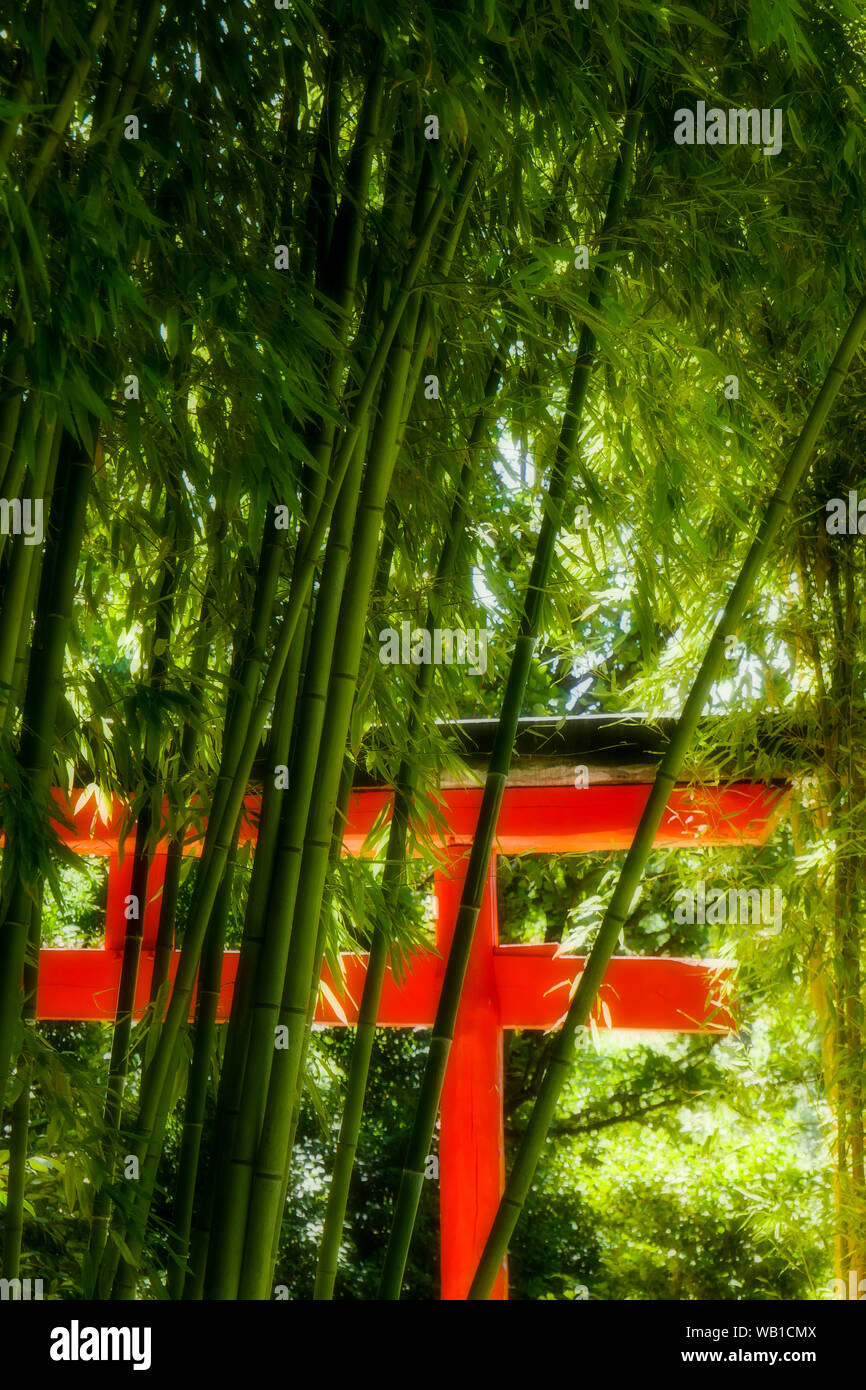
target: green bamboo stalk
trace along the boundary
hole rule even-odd
[[[161,1149],[161,1136],[171,1103],[173,1074],[180,1059],[177,1040],[157,1104],[156,1117],[146,1141],[146,1153],[136,1209],[131,1228],[126,1233],[126,1246],[133,1255],[133,1263],[126,1262],[118,1268],[118,1249],[109,1251],[100,1272],[100,1287],[105,1297],[112,1293],[115,1298],[130,1298],[134,1296],[136,1264],[142,1249],[146,1216],[152,1196]],[[265,614],[259,600],[270,569],[263,564],[255,607],[256,612],[248,645],[251,653],[257,655],[265,637]],[[238,708],[247,708],[250,694],[249,680],[234,681],[226,722],[229,728],[237,724]],[[270,546],[274,555],[270,539],[275,533],[273,526],[273,507],[271,503],[266,516],[266,542],[263,550]],[[248,673],[250,660],[248,656],[244,670]],[[232,834],[237,833],[237,819]],[[239,703],[243,698],[244,706]]]
[[[10,1111],[10,1127],[6,1200],[4,1215],[4,1228],[2,1277],[9,1280],[19,1278],[24,1219],[24,1207],[32,1074],[32,1062],[22,1050],[16,1071],[21,1089]]]
[[[29,570],[24,597],[24,618],[18,626],[18,640],[13,669],[13,679],[6,712],[7,724],[13,719],[23,704],[31,663],[32,648],[31,639],[31,622],[29,618],[35,609],[44,570],[51,561],[46,547],[32,546],[35,551]],[[49,471],[44,489],[44,506],[53,507],[54,484],[57,476],[57,465],[60,458],[60,446],[63,430],[56,428],[51,443],[49,462]]]
[[[114,41],[109,51],[103,55],[98,82],[98,91],[95,102],[91,129],[94,135],[101,130],[104,124],[113,114],[121,87],[122,77],[122,66],[128,40],[133,10],[133,0],[124,0],[123,8],[115,27]]]
[[[383,390],[352,545],[352,556],[341,610],[325,715],[330,741],[321,747],[316,775],[317,797],[310,807],[279,1020],[288,1030],[288,1047],[274,1055],[266,1109],[253,1175],[240,1286],[240,1297],[267,1298],[272,1278],[276,1231],[281,1218],[281,1194],[286,1187],[294,1111],[306,1042],[308,1002],[317,970],[318,930],[345,745],[351,716],[366,626],[367,601],[375,576],[382,519],[406,421],[406,402],[414,399],[429,331],[429,307],[416,306],[407,314],[387,391]],[[435,275],[447,274],[468,209],[476,174],[475,159],[467,160],[454,195],[453,214],[438,254]],[[414,224],[419,239],[442,200],[431,185],[432,168],[423,161]]]
[[[0,490],[4,496],[12,495],[7,485],[8,471],[12,460],[22,404],[22,394],[26,373],[26,363],[23,351],[19,351],[4,374],[9,381],[5,389],[9,393],[0,418]],[[15,329],[15,337],[19,339],[24,336],[22,316],[19,314]]]
[[[264,932],[264,915],[277,847],[280,816],[284,801],[271,778],[265,781],[252,878],[248,898],[242,946],[220,1084],[214,1145],[201,1221],[192,1238],[192,1273],[184,1297],[202,1298],[205,1268],[220,1157],[233,1151],[240,1105],[244,1092],[251,1017],[252,994]],[[338,317],[346,319],[355,294],[362,230],[362,212],[366,199],[383,89],[381,54],[366,91],[347,179],[347,190],[338,218],[339,266],[331,250],[331,225],[316,232],[331,206],[319,177],[314,177],[308,209],[306,245],[320,250],[316,279],[338,307]],[[309,628],[310,600],[307,592],[302,623],[295,635],[277,692],[268,759],[269,767],[291,764],[290,747],[299,680]],[[320,424],[312,450],[316,465],[304,471],[304,518],[297,553],[303,552],[312,519],[320,507],[335,433],[335,423],[326,415]],[[338,354],[331,353],[327,369],[326,399],[335,405],[344,367]],[[332,99],[325,100],[318,136],[319,146],[328,145],[335,119]],[[325,259],[330,263],[330,275],[323,268]],[[319,147],[317,161],[323,157]]]
[[[199,977],[195,1039],[186,1103],[174,1207],[173,1258],[167,1273],[167,1290],[170,1298],[179,1300],[183,1294],[208,1085],[217,1032],[216,1016],[221,986],[227,920],[230,906],[235,859],[234,849],[228,860],[224,877],[207,932]]]
[[[2,1274],[3,1278],[12,1279],[20,1277],[20,1262],[24,1223],[24,1205],[33,1072],[32,1059],[27,1054],[25,1042],[17,1068],[21,1089],[12,1108],[8,1168],[7,1197],[4,1218],[4,1232]],[[35,1023],[41,938],[43,886],[42,881],[36,885],[29,926],[23,977],[22,1019],[25,1025]]]
[[[222,1213],[232,1191],[238,1204],[245,1205],[242,1168],[232,1174],[230,1156],[253,1145],[258,1127],[258,1109],[246,1076],[252,1032],[261,1041],[261,1010],[253,1003],[264,934],[264,913],[277,843],[280,799],[271,780],[265,786],[259,835],[245,923],[240,969],[229,1027],[225,1068],[221,1080],[216,1131],[214,1170],[208,1180],[210,1192],[205,1200],[205,1225],[195,1245],[196,1280],[190,1284],[190,1297],[202,1287],[204,1249],[209,1233],[217,1190],[221,1193],[216,1209]],[[346,196],[342,202],[331,249],[330,206],[316,176],[308,210],[308,243],[319,247],[317,280],[338,305],[338,318],[346,321],[355,293],[362,233],[362,210],[366,204],[374,148],[379,126],[384,85],[383,52],[380,44],[359,116],[358,129],[348,172]],[[276,699],[280,710],[276,730],[277,764],[287,761],[303,644],[295,637]],[[310,521],[320,505],[336,428],[327,415],[322,422],[314,452],[316,460],[305,487],[305,518],[298,549],[306,542]],[[335,138],[339,105],[338,54],[331,65],[319,133],[317,170]],[[348,542],[357,484],[350,481],[339,502],[331,532],[346,530]],[[339,355],[333,353],[327,371],[327,400],[335,403],[343,368]],[[335,612],[340,590],[334,587],[335,571],[330,568],[328,589]],[[297,804],[299,777],[293,761],[291,805]],[[334,630],[318,646],[322,657],[327,653]],[[271,1034],[262,1065],[266,1068],[274,1045]],[[266,1081],[253,1066],[252,1073],[263,1093]],[[286,968],[279,947],[274,971]],[[316,622],[325,606],[320,589]],[[246,1127],[238,1134],[243,1102]],[[359,469],[364,450],[356,450]],[[309,596],[305,597],[305,612],[309,615]],[[221,1277],[211,1272],[211,1283]],[[305,753],[310,752],[305,732]],[[312,226],[321,228],[314,238]]]
[[[309,796],[302,809],[306,830],[292,848],[296,892],[289,947],[288,968],[283,970],[279,1012],[268,1016],[271,1027],[271,1079],[252,1180],[239,1296],[257,1298],[268,1297],[272,1278],[274,1233],[281,1216],[280,1197],[285,1176],[294,1103],[305,1036],[308,1005],[315,970],[319,920],[340,779],[366,625],[367,601],[374,578],[381,521],[401,440],[407,384],[412,363],[421,360],[416,335],[420,304],[410,305],[379,405],[379,413],[371,442],[336,635],[328,655],[327,705],[320,712],[330,738],[314,750],[319,755],[309,787],[316,786],[316,798]],[[278,1052],[273,1050],[273,1023],[276,1018],[288,1029],[288,1047]]]
[[[97,1272],[106,1243],[111,1202],[109,1186],[114,1176],[113,1149],[120,1126],[130,1060],[133,1020],[140,965],[149,876],[153,854],[153,830],[159,828],[159,809],[162,799],[162,782],[159,774],[160,742],[158,732],[150,727],[146,738],[142,769],[142,778],[146,799],[138,817],[130,890],[137,914],[127,918],[102,1126],[108,1142],[105,1156],[109,1180],[96,1192],[87,1261],[88,1274]],[[177,554],[163,562],[156,598],[149,662],[149,685],[153,691],[163,690],[168,666],[168,654],[179,568],[183,565],[183,555]],[[182,515],[170,487],[167,491],[163,518],[166,539],[176,537],[177,516]]]
[[[318,285],[325,273],[333,228],[335,191],[334,171],[337,166],[336,152],[338,147],[340,110],[344,51],[333,22],[329,45],[329,59],[323,82],[322,104],[317,129],[312,175],[301,240],[300,275],[302,282],[310,282],[315,278]]]
[[[276,173],[273,201],[274,217],[272,228],[272,240],[277,243],[281,227],[295,227],[293,208],[294,183],[288,172],[296,159],[300,134],[299,117],[302,104],[308,101],[308,96],[304,54],[293,46],[284,46],[281,57],[283,91],[278,128],[278,147],[281,153]]]
[[[276,698],[267,759],[269,774],[264,782],[253,867],[244,920],[244,930],[220,1079],[212,1152],[207,1169],[204,1194],[194,1210],[189,1253],[189,1269],[183,1291],[183,1299],[193,1301],[203,1299],[205,1271],[215,1203],[217,1173],[221,1156],[232,1151],[243,1091],[246,1058],[248,1050],[252,989],[265,927],[265,909],[277,844],[283,799],[271,771],[277,766],[288,766],[290,745],[302,658],[302,643],[295,641]]]
[[[30,797],[47,819],[51,775],[55,720],[63,679],[63,663],[73,600],[76,569],[83,535],[93,460],[79,458],[80,448],[70,435],[64,433],[59,468],[62,486],[52,505],[49,526],[50,565],[44,570],[26,694],[18,763]],[[0,1110],[2,1114],[20,1013],[20,993],[33,898],[33,870],[28,863],[28,846],[20,844],[20,837],[8,835],[3,864],[4,887],[2,917],[0,924]]]
[[[170,841],[166,851],[166,859],[154,956],[154,961],[149,994],[150,1014],[143,1061],[143,1070],[147,1069],[157,1041],[161,1010],[160,1001],[164,1002],[164,993],[169,977],[170,963],[174,948],[175,926],[183,860],[184,830],[180,830]],[[189,725],[184,735],[184,742],[190,729]]]
[[[290,773],[290,795],[285,797],[278,842],[267,901],[262,903],[262,923],[267,909],[267,928],[262,932],[250,1002],[251,1013],[241,1101],[232,1148],[217,1179],[215,1242],[206,1277],[205,1297],[221,1299],[233,1297],[238,1283],[242,1246],[240,1242],[274,1049],[275,1031],[292,930],[292,918],[301,867],[301,848],[308,809],[315,790],[318,752],[325,720],[325,701],[364,459],[363,449],[357,450],[333,519],[317,602],[303,691],[299,703],[298,721],[301,732]]]
[[[345,755],[337,802],[337,809],[334,821],[329,858],[332,868],[341,858],[345,824],[354,783],[357,755],[357,749]],[[300,1064],[300,1076],[304,1075],[306,1059],[320,986],[330,912],[328,902],[324,898],[321,906],[316,947],[316,966],[309,996],[304,1044]],[[301,1113],[302,1089],[300,1085],[296,1090],[289,1143],[289,1154],[293,1153],[295,1138]],[[275,1226],[272,1250],[272,1262],[277,1263],[282,1226],[281,1220]],[[290,1167],[286,1166],[279,1205],[280,1212],[284,1212],[290,1176]]]
[[[114,1180],[114,1151],[120,1126],[129,1065],[134,1008],[143,937],[143,929],[151,855],[152,808],[149,801],[138,816],[130,892],[137,905],[137,916],[127,918],[103,1114],[103,1123],[107,1177],[95,1194],[87,1261],[88,1269],[97,1270],[106,1243],[111,1201],[109,1186]]]
[[[284,553],[274,523],[274,503],[270,501],[267,507],[250,631],[247,638],[246,657],[240,668],[240,677],[229,697],[220,767],[209,816],[209,830],[212,823],[221,831],[219,843],[225,850],[220,867],[220,880],[240,807],[234,816],[223,816],[230,799],[256,690],[265,660],[265,649]],[[208,853],[208,843],[206,839],[202,858]]]
[[[150,992],[151,1026],[146,1043],[143,1071],[147,1069],[153,1056],[162,1020],[164,996],[175,939],[175,923],[186,832],[183,825],[171,839],[166,854],[166,862]],[[197,629],[200,639],[193,653],[187,679],[191,695],[199,700],[203,697],[205,678],[209,664],[214,628],[216,575],[214,566],[209,573],[200,607]],[[191,770],[200,736],[195,723],[188,720],[182,734],[179,760],[181,771],[186,774]],[[227,529],[227,524],[224,518],[217,523],[214,541],[219,554]]]
[[[41,565],[41,547],[24,544],[24,538],[19,536],[16,541],[4,590],[2,614],[0,618],[0,724],[5,724],[16,709],[15,687],[24,683],[16,681],[16,660],[19,653],[29,650],[30,623]],[[56,466],[60,432],[56,430],[56,420],[42,420],[37,438],[32,479],[33,497],[42,498],[45,512],[50,509],[50,493]]]
[[[155,1189],[159,1166],[162,1157],[163,1135],[174,1104],[177,1071],[182,1061],[184,1036],[178,1032],[166,1077],[155,1107],[155,1119],[145,1144],[137,1146],[143,1156],[135,1196],[125,1226],[119,1221],[117,1213],[109,1230],[110,1237],[115,1234],[116,1225],[127,1249],[121,1264],[119,1244],[113,1240],[107,1246],[97,1274],[96,1297],[100,1299],[130,1300],[136,1297],[138,1272],[144,1246],[147,1220]]]
[[[288,766],[299,679],[304,657],[303,629],[309,630],[307,620],[296,634],[276,696],[266,762],[270,772],[264,782],[252,874],[245,911],[243,937],[220,1078],[212,1147],[201,1196],[194,1204],[188,1256],[189,1267],[183,1289],[183,1298],[191,1302],[203,1298],[205,1273],[216,1194],[216,1180],[221,1157],[232,1150],[244,1083],[244,1074],[249,1038],[251,996],[256,965],[265,927],[264,912],[276,850],[283,799],[272,772],[278,766]],[[320,502],[310,493],[307,501],[314,507]]]
[[[268,713],[276,693],[299,619],[306,606],[318,554],[362,429],[366,427],[369,412],[388,353],[436,227],[444,209],[447,195],[442,192],[437,198],[411,257],[399,292],[395,297],[354,405],[352,418],[345,431],[335,466],[297,566],[298,582],[293,585],[285,615],[282,620],[272,659],[260,691],[255,713],[250,723],[240,761],[231,783],[230,796],[226,797],[226,810],[218,823],[212,815],[208,828],[211,844],[217,844],[226,823],[232,823],[240,807]],[[215,894],[214,880],[219,866],[213,855],[198,894],[204,904]]]
[[[858,305],[767,507],[696,676],[657,773],[648,800],[594,944],[545,1071],[544,1078],[469,1293],[470,1300],[487,1299],[530,1188],[563,1085],[572,1071],[576,1031],[585,1025],[636,892],[663,815],[711,689],[724,662],[726,639],[737,631],[760,572],[789,509],[837,395],[866,333],[866,298]]]
[[[119,96],[114,85],[106,93],[105,105],[101,113],[103,123],[114,122],[106,143],[105,162],[110,162],[122,137],[122,118],[130,113],[138,95],[153,49],[153,42],[157,26],[164,11],[171,12],[171,4],[166,5],[163,0],[151,0],[138,26],[134,47]],[[94,121],[94,136],[99,129]]]
[[[11,1130],[9,1142],[8,1175],[4,1226],[2,1277],[13,1280],[20,1276],[20,1261],[24,1222],[24,1205],[33,1066],[25,1047],[19,1058],[17,1073],[21,1088],[11,1111]],[[25,966],[23,974],[24,988],[23,1019],[31,1025],[35,1021],[42,906],[42,885],[38,886],[32,913]]]
[[[170,1262],[167,1281],[169,1296],[179,1298],[182,1294],[191,1220],[193,1214],[209,1068],[214,1055],[216,1038],[216,1014],[221,986],[227,916],[229,911],[237,845],[238,825],[209,924],[198,975],[196,1034],[192,1064],[187,1085],[181,1155],[178,1172],[173,1239],[175,1250]],[[182,1035],[177,1037],[171,1066],[160,1097],[156,1118],[145,1155],[140,1182],[140,1193],[127,1234],[127,1246],[133,1257],[117,1267],[117,1259],[103,1260],[99,1275],[100,1296],[126,1300],[136,1297],[138,1267],[143,1247],[146,1223],[162,1156],[162,1136],[175,1099],[175,1074],[182,1061]]]
[[[142,1086],[135,1149],[141,1157],[154,1143],[160,1117],[165,1113],[162,1103],[176,1054],[178,1038],[188,1012],[203,938],[228,852],[228,838],[242,807],[244,796],[265,723],[281,679],[297,625],[305,607],[321,544],[361,431],[365,424],[387,356],[448,197],[445,191],[439,193],[418,238],[355,401],[352,418],[344,434],[333,471],[297,567],[298,583],[292,588],[268,670],[263,682],[220,817],[210,816],[196,888],[165,1023],[153,1061]],[[111,1286],[110,1270],[117,1268],[117,1246],[107,1247],[99,1287]],[[146,1210],[151,1198],[143,1182],[139,1206]]]
[[[445,973],[382,1272],[379,1297],[398,1299],[423,1182],[426,1157],[430,1150],[463,983],[486,882],[489,861],[533,653],[542,604],[551,569],[563,501],[573,474],[583,408],[595,357],[595,335],[585,321],[581,331],[577,357],[568,396],[504,698],[498,730],[487,773],[480,812]],[[636,100],[643,91],[643,73],[635,83],[612,180],[589,301],[591,311],[599,306],[610,272],[615,230],[623,207],[640,124],[640,113]]]
[[[378,924],[373,934],[346,1087],[346,1094],[316,1271],[314,1300],[330,1300],[333,1294],[351,1180],[362,1119],[380,1000],[390,949],[388,936]],[[438,625],[445,589],[454,573],[464,536],[468,501],[476,466],[476,454],[492,423],[490,406],[499,389],[505,358],[504,348],[496,353],[485,385],[484,404],[475,418],[450,514],[446,536],[435,574],[425,626],[429,632]],[[410,756],[402,761],[398,772],[382,887],[386,905],[395,902],[396,892],[405,879],[406,842],[416,780]],[[426,700],[433,683],[434,667],[430,664],[419,667],[408,724],[407,741],[411,747],[420,727]]]
[[[16,437],[3,481],[2,494],[8,498],[20,496],[26,472],[35,468],[36,437],[41,415],[41,403],[38,397],[30,396],[22,402],[20,414],[17,424]],[[11,539],[8,534],[0,533],[0,561]]]
[[[265,645],[283,554],[273,522],[273,503],[266,510],[265,529],[257,577],[250,629],[243,652],[234,665],[240,676],[232,684],[227,706],[220,774],[209,821],[229,834],[229,849],[239,820],[243,796],[238,799],[230,825],[222,818],[233,784],[225,767],[238,759],[238,749],[243,746],[245,727],[265,656]],[[154,1122],[158,1114],[167,1119],[171,1080],[177,1061],[180,1032],[186,1026],[198,962],[219,883],[214,892],[204,903],[196,920],[195,955],[190,945],[191,933],[188,926],[167,1018],[162,1027],[154,1020],[160,1036],[142,1080],[140,1106],[142,1112],[148,1106],[148,1123],[140,1133],[135,1154],[145,1164],[154,1144]],[[103,1297],[109,1296],[118,1267],[119,1250],[116,1244],[106,1245],[97,1275],[97,1285]],[[143,1178],[139,1183],[133,1221],[138,1234],[139,1250],[143,1240],[142,1212],[148,1210],[152,1192]],[[209,848],[222,870],[228,857],[220,853],[222,846],[218,836]],[[121,1270],[121,1282],[132,1297],[135,1271]],[[178,980],[182,981],[184,1000],[178,998]],[[170,1022],[169,1042],[163,1047],[163,1038]],[[135,1249],[136,1241],[130,1238],[126,1242],[128,1250]],[[207,836],[203,856],[209,851]]]
[[[329,860],[332,867],[339,862],[342,851],[345,824],[354,781],[357,756],[356,748],[344,758],[332,832]],[[320,911],[316,951],[316,966],[310,991],[303,1048],[298,1073],[303,1076],[306,1063],[306,1055],[319,992],[329,915],[327,905],[323,899]],[[374,593],[377,599],[385,598],[393,554],[396,543],[396,511],[391,516],[392,526],[385,525],[374,583]],[[292,1120],[288,1149],[292,1154],[301,1111],[302,1089],[299,1085],[295,1092]],[[280,1213],[284,1211],[290,1176],[290,1168],[287,1164],[284,1174],[279,1205]],[[412,370],[406,397],[406,415],[411,407],[412,394],[417,387],[418,371]],[[282,1227],[281,1222],[276,1222],[272,1250],[272,1263],[277,1261]],[[425,343],[428,326],[425,305],[424,325],[418,343]],[[415,366],[420,368],[421,357],[419,353]],[[424,205],[428,201],[425,194]]]

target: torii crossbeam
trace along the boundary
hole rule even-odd
[[[504,1184],[503,1029],[551,1029],[566,1012],[570,989],[583,967],[583,958],[560,955],[554,944],[503,945],[498,942],[494,854],[468,969],[442,1097],[439,1156],[443,1299],[464,1299]],[[92,799],[82,803],[54,792],[67,824],[54,823],[59,835],[78,853],[110,857],[105,941],[102,949],[42,949],[36,1018],[47,1020],[111,1020],[115,1015],[125,927],[124,901],[130,889],[134,840],[118,843],[124,808],[117,802],[106,820]],[[628,848],[649,792],[649,776],[643,782],[583,787],[571,785],[509,786],[505,792],[496,845],[496,853],[614,850]],[[734,1022],[719,1000],[719,969],[713,961],[620,956],[610,963],[594,1016],[600,1028],[726,1033]],[[443,791],[441,811],[449,831],[441,838],[448,865],[436,873],[437,948],[416,953],[402,983],[387,975],[378,1022],[389,1027],[431,1026],[436,1011],[448,943],[456,918],[466,861],[480,807],[481,790],[462,787]],[[726,787],[674,788],[655,842],[659,847],[762,843],[777,815],[785,789],[741,782]],[[323,1025],[346,1026],[356,1022],[366,963],[364,955],[343,955],[341,982],[325,972],[315,1020]],[[148,1002],[166,855],[156,853],[150,873],[136,1005],[140,1015]],[[385,789],[367,788],[352,793],[343,850],[357,854],[391,796]],[[218,1018],[228,1018],[239,953],[226,951]],[[247,797],[241,840],[254,839],[260,797]],[[507,1275],[503,1267],[493,1297],[507,1298]],[[200,853],[200,841],[188,845],[188,853]]]

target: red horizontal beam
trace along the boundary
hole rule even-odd
[[[646,783],[577,789],[572,787],[506,788],[496,834],[496,847],[501,853],[599,851],[629,848],[651,789]],[[674,788],[654,842],[661,848],[689,844],[764,843],[790,789],[738,782],[729,787]],[[471,844],[480,810],[481,789],[447,791],[443,796],[442,812],[449,828],[447,842]],[[356,831],[366,832],[372,824],[371,808],[360,802],[360,793],[349,813],[346,846],[357,852],[362,842]]]
[[[730,973],[713,961],[672,958],[615,957],[611,960],[592,1015],[599,1027],[638,1030],[670,1030],[680,1032],[729,1032],[736,1026],[733,1015],[721,1005],[721,993]],[[551,1029],[559,1023],[567,1011],[573,986],[585,967],[585,958],[557,954],[557,945],[498,946],[493,954],[501,1027]]]
[[[599,1026],[620,1029],[672,1030],[682,1032],[728,1031],[735,1025],[732,1016],[716,1004],[723,975],[713,962],[661,958],[617,957],[611,961],[593,1017]],[[492,951],[500,1027],[551,1029],[568,1009],[569,989],[584,968],[584,957],[556,956],[555,945],[499,946]],[[112,1021],[115,1015],[122,952],[105,950],[42,949],[37,1000],[37,1018],[56,1021]],[[443,958],[432,951],[417,952],[400,984],[389,969],[383,991],[379,1022],[386,1027],[430,1027],[436,1012],[444,967]],[[355,1024],[367,961],[366,955],[342,955],[344,977],[339,989],[325,970],[315,1021],[332,1026]],[[218,1019],[228,1018],[237,970],[238,952],[225,952]],[[143,951],[136,998],[136,1015],[141,1016],[147,1004],[154,956],[152,951]],[[171,967],[172,980],[180,953],[174,952]]]
[[[122,950],[94,949],[43,948],[40,953],[37,995],[37,1019],[51,1021],[113,1021],[115,1017],[122,959]],[[148,1003],[155,953],[151,948],[141,952],[135,1002],[135,1016],[142,1017]],[[238,963],[239,952],[227,950],[224,954],[222,983],[218,1014],[221,1021],[228,1018]],[[170,980],[174,980],[180,953],[173,951],[169,968]]]
[[[497,835],[497,847],[504,853],[611,850],[628,848],[650,792],[649,784],[582,787],[512,787],[505,790]],[[788,788],[737,782],[728,787],[674,788],[655,841],[660,847],[691,844],[760,843],[766,839],[788,793]],[[104,856],[116,852],[126,807],[117,798],[101,812],[93,795],[74,790],[70,799],[57,787],[53,793],[60,815],[52,824],[61,839],[77,853]],[[441,834],[430,821],[429,830],[440,843],[471,843],[481,806],[481,788],[450,790],[441,794],[439,812],[449,830]],[[348,852],[359,853],[382,811],[389,808],[393,795],[386,789],[374,788],[352,793],[343,845]],[[250,794],[246,799],[240,842],[254,841],[261,797]],[[196,855],[201,853],[201,831],[189,831],[185,853]],[[134,826],[124,840],[124,851],[131,854],[134,846]]]

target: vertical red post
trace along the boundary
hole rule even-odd
[[[495,855],[491,862],[460,1005],[442,1096],[439,1152],[442,1283],[442,1300],[465,1300],[504,1187],[503,1038],[494,973],[493,951],[497,943]],[[438,903],[437,946],[445,955],[453,932],[467,865],[466,846],[450,846],[451,872],[436,874],[435,890]],[[507,1274],[504,1262],[491,1298],[499,1300],[507,1299]]]

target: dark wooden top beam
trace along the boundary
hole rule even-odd
[[[578,768],[585,768],[588,784],[637,783],[651,782],[677,721],[672,717],[654,719],[641,714],[594,715],[533,717],[520,719],[508,785],[573,785]],[[816,754],[801,726],[794,727],[787,716],[763,718],[746,737],[732,742],[724,717],[709,717],[701,722],[700,735],[704,757],[689,761],[681,779],[684,783],[699,775],[710,781],[739,778],[785,783],[794,772],[815,761]],[[475,784],[483,778],[499,724],[493,717],[437,724],[443,742],[451,746],[469,768],[469,776],[443,773],[440,780],[443,788]],[[376,780],[359,767],[356,785],[376,785]],[[706,757],[707,747],[715,753],[709,762]]]

